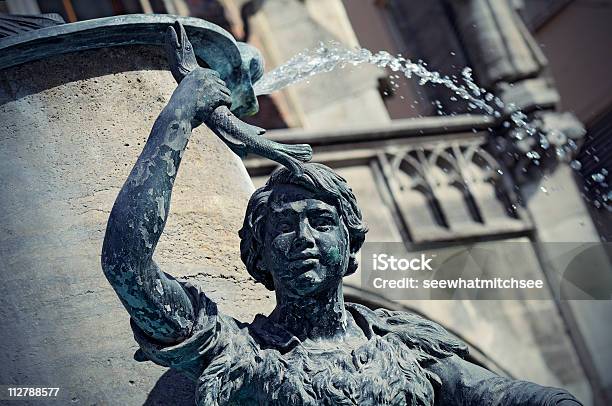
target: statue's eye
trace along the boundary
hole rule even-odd
[[[334,219],[329,217],[323,216],[318,216],[310,221],[311,224],[316,230],[321,231],[327,231],[331,229],[335,224],[335,223]]]
[[[280,221],[277,225],[277,230],[282,233],[286,233],[292,231],[293,229],[292,224],[288,221]]]

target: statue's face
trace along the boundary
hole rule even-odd
[[[292,296],[305,296],[337,286],[342,280],[348,266],[349,248],[348,231],[335,207],[316,198],[314,194],[306,189],[291,185],[282,185],[272,192],[269,200],[270,212],[267,217],[264,250],[263,266],[271,273],[276,290]]]

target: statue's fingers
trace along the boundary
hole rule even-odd
[[[225,88],[224,87],[221,91],[221,92],[224,96],[228,97],[231,102],[231,93],[229,89]]]
[[[219,77],[215,77],[215,81],[218,85],[223,86],[225,87],[226,85],[225,81],[224,81],[220,78]]]
[[[216,78],[215,81],[216,85],[215,87],[222,92],[226,94],[231,94],[231,92],[224,81],[219,78]]]
[[[221,92],[220,97],[221,104],[230,106],[232,102],[231,95]]]

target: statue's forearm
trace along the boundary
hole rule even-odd
[[[182,118],[176,114],[177,109],[171,108],[175,105],[171,102],[162,112],[155,123],[150,136],[143,150],[118,196],[110,216],[109,223],[119,221],[125,243],[129,243],[131,249],[136,253],[134,260],[140,261],[145,258],[151,258],[156,245],[163,231],[169,210],[172,189],[185,147],[191,134],[191,125],[188,118]]]
[[[183,154],[192,130],[192,114],[181,100],[181,93],[176,92],[156,121],[144,149],[119,194],[110,215],[102,252],[102,264],[105,274],[130,314],[139,327],[153,337],[163,341],[175,341],[188,336],[193,322],[193,310],[188,297],[178,282],[167,277],[152,261],[153,253],[164,228],[169,210],[172,189]]]
[[[471,363],[465,361],[456,356],[439,360],[429,368],[442,380],[442,386],[436,396],[436,405],[474,405],[493,404],[501,406],[508,406],[518,404],[528,406],[580,406],[581,404],[578,400],[566,391],[561,389],[541,386],[537,384],[498,376],[489,371]]]
[[[509,406],[518,404],[528,406],[583,406],[576,398],[566,391],[562,389],[550,387],[546,387],[530,382],[500,377],[494,377],[475,383],[466,393],[467,405],[496,404],[502,406]]]

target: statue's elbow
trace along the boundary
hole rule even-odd
[[[126,223],[127,219],[119,208],[116,202],[109,216],[105,232],[101,253],[101,265],[104,272],[107,276],[115,269],[126,256],[124,250],[126,244],[129,245],[129,241],[125,240],[126,231],[122,225]]]
[[[549,403],[558,406],[583,406],[583,403],[582,403],[568,391],[560,389],[558,389],[554,396],[555,403]]]
[[[115,279],[115,273],[116,265],[105,252],[105,250],[102,251],[101,260],[101,268],[104,274],[111,284],[112,284]]]
[[[106,271],[106,267],[110,266],[110,262],[113,257],[113,251],[111,241],[114,238],[110,229],[110,218],[106,230],[102,246],[101,255],[101,263],[102,269]]]
[[[115,280],[118,269],[121,268],[121,258],[123,257],[117,248],[117,245],[115,240],[118,236],[110,231],[108,226],[102,246],[100,261],[101,267],[103,272],[111,284]]]

